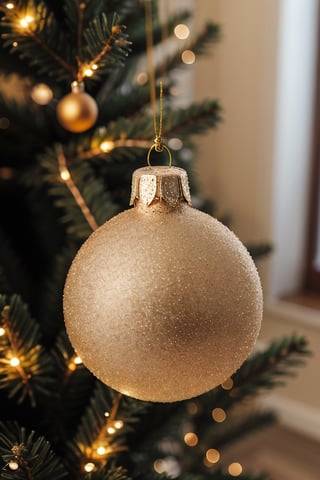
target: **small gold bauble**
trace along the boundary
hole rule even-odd
[[[262,313],[262,291],[255,265],[244,246],[230,230],[214,218],[191,207],[185,171],[172,167],[138,169],[134,174],[132,202],[136,204],[135,208],[121,213],[106,223],[90,236],[78,253],[69,271],[64,292],[64,312],[67,331],[72,343],[83,362],[99,379],[120,392],[142,400],[168,402],[190,398],[206,392],[224,381],[239,368],[252,349],[260,329]]]
[[[96,122],[98,115],[98,108],[95,100],[88,93],[84,92],[82,84],[75,82],[72,85],[72,92],[62,98],[57,105],[57,117],[60,123],[65,129],[74,133],[81,133],[91,128]]]

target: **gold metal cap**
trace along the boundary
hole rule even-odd
[[[154,201],[163,201],[172,207],[176,206],[182,201],[186,201],[191,207],[191,198],[187,173],[184,169],[178,167],[166,166],[141,167],[133,172],[130,205],[134,205],[138,201],[147,206],[148,206]]]

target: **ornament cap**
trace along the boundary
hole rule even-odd
[[[173,208],[183,201],[187,202],[191,207],[191,198],[187,173],[184,169],[178,167],[164,166],[141,167],[133,172],[130,205],[135,205],[139,200],[143,205],[148,206],[155,201],[163,201]]]
[[[79,82],[75,80],[71,84],[71,89],[72,93],[80,93],[84,92],[84,84],[83,82]]]

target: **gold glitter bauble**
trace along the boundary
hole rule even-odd
[[[191,207],[186,172],[174,167],[141,168],[134,173],[132,202],[137,206],[116,216],[93,233],[80,249],[69,271],[64,292],[64,311],[67,330],[72,343],[83,362],[99,379],[118,391],[141,400],[167,402],[187,399],[206,392],[224,381],[237,370],[252,350],[260,329],[262,313],[262,291],[256,268],[245,247],[230,230],[214,218]]]
[[[72,92],[62,98],[57,105],[57,117],[60,123],[65,129],[74,133],[78,133],[83,132],[91,128],[96,122],[98,115],[98,107],[95,100],[88,94],[84,90],[83,83],[73,82],[72,87]]]

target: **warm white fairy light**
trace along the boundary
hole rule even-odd
[[[5,329],[2,327],[0,327],[0,336],[6,335],[5,334]]]
[[[78,356],[74,358],[74,362],[77,366],[78,365],[82,364],[82,359]]]
[[[221,408],[216,408],[212,410],[212,417],[217,423],[221,423],[225,421],[227,416],[225,411]]]
[[[124,424],[125,423],[121,420],[118,420],[114,422],[114,427],[118,430],[123,428]]]
[[[14,9],[14,4],[12,2],[8,2],[6,5],[6,7],[9,11],[10,10]]]
[[[214,464],[218,462],[220,458],[220,454],[218,450],[214,449],[208,449],[206,452],[205,457],[206,455],[206,459],[210,464]]]
[[[89,462],[85,464],[84,467],[85,472],[90,473],[94,470],[95,466],[95,464],[91,462]]]
[[[198,436],[193,432],[187,432],[184,437],[184,441],[187,446],[192,447],[196,446],[198,443]]]
[[[35,84],[31,91],[31,97],[34,102],[40,105],[45,105],[49,104],[53,97],[53,93],[51,89],[47,84],[44,83]]]
[[[230,378],[226,380],[226,381],[221,384],[222,389],[227,390],[231,390],[233,387],[234,383],[232,379],[233,378]]]
[[[91,66],[91,69],[95,71],[96,70],[98,69],[98,65],[94,64]]]
[[[83,72],[83,75],[86,77],[92,77],[94,72],[92,68],[90,67],[86,67]]]
[[[30,15],[26,15],[24,18],[20,19],[20,26],[24,27],[22,28],[27,28],[31,22],[32,23],[34,20],[34,18]]]
[[[234,462],[230,464],[228,468],[228,472],[231,476],[235,477],[240,476],[243,470],[242,466],[241,464],[237,462]]]
[[[188,26],[184,24],[178,24],[174,29],[174,33],[177,38],[183,40],[188,38],[190,34],[190,30]]]
[[[165,472],[165,463],[163,459],[156,459],[153,465],[155,471],[159,474],[161,474]]]
[[[12,44],[12,45],[15,49],[18,45],[18,42],[16,41],[15,40]]]
[[[97,454],[101,456],[105,455],[107,452],[106,448],[103,446],[101,446],[97,448]]]
[[[109,426],[107,429],[107,431],[109,435],[114,435],[112,434],[116,433],[116,428],[112,427],[114,426]]]
[[[110,140],[104,140],[100,145],[100,150],[105,153],[107,153],[113,150],[114,148],[114,142]]]
[[[60,172],[60,176],[63,181],[66,181],[70,179],[70,173],[68,169],[66,168],[61,168]]]
[[[176,151],[181,150],[182,146],[183,148],[183,143],[181,139],[177,138],[171,138],[170,140],[169,138],[168,144],[169,148]]]
[[[183,63],[186,64],[190,65],[194,63],[195,63],[195,53],[191,50],[186,50],[182,52],[181,58]]]
[[[136,81],[138,85],[142,85],[146,84],[148,80],[148,76],[147,72],[141,72],[137,75],[136,80]]]
[[[19,468],[19,464],[18,462],[14,460],[10,460],[8,464],[8,467],[13,471],[17,471]]]
[[[110,415],[110,413],[106,411],[105,413],[104,411],[104,416],[107,417],[111,416]]]
[[[10,364],[12,367],[16,367],[20,365],[20,360],[16,357],[12,357],[10,360]]]

